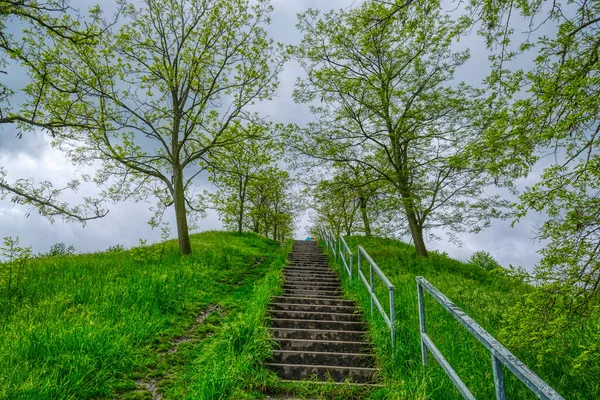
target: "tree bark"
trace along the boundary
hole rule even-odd
[[[368,237],[372,236],[371,235],[370,218],[369,220],[367,209],[367,202],[364,196],[360,195],[359,197],[360,211],[362,216],[365,234]]]
[[[174,192],[174,204],[180,254],[185,255],[191,254],[192,251],[191,246],[187,221],[187,214],[185,202],[185,197],[183,179],[183,174],[180,167],[174,166],[173,176]]]
[[[239,203],[238,225],[238,232],[240,235],[242,234],[244,209],[245,197],[245,192],[246,186],[245,177],[240,176],[239,181],[239,196],[240,205]]]
[[[411,210],[406,209],[406,213],[408,220],[410,230],[416,250],[417,254],[426,258],[428,257],[428,253],[424,242],[423,235],[423,231],[422,226],[418,223],[415,212]]]

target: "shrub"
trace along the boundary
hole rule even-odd
[[[468,262],[471,265],[473,265],[483,269],[489,271],[496,269],[502,268],[500,264],[496,261],[490,253],[483,251],[477,251],[471,256]]]
[[[73,245],[68,245],[63,242],[59,242],[52,245],[51,246],[49,252],[45,255],[52,257],[56,256],[60,256],[71,255],[75,253],[75,249]]]

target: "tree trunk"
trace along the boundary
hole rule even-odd
[[[183,174],[180,167],[174,166],[173,176],[174,194],[174,203],[177,229],[180,254],[185,255],[191,254],[192,251],[191,246],[187,221],[187,214],[185,202],[185,197],[183,179]]]
[[[410,231],[416,250],[417,255],[427,258],[428,254],[423,237],[423,229],[421,224],[420,224],[416,213],[411,191],[405,187],[407,186],[403,184],[400,188],[400,194],[402,198],[402,201],[408,221]]]
[[[367,202],[364,196],[359,196],[360,211],[362,216],[365,234],[367,237],[371,236],[371,232],[370,221],[368,216],[367,207]]]
[[[423,231],[422,226],[419,225],[414,211],[406,210],[411,235],[413,239],[417,254],[426,258],[428,257],[428,253],[424,242],[423,235]]]
[[[239,199],[240,203],[239,205],[238,226],[238,232],[241,236],[242,232],[243,216],[244,212],[245,194],[245,190],[244,177],[240,176],[239,179]]]

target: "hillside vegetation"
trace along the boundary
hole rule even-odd
[[[15,290],[7,291],[8,264],[0,265],[0,399],[31,399],[150,398],[156,387],[168,398],[227,398],[237,385],[249,379],[253,369],[270,350],[264,324],[267,300],[279,286],[279,274],[290,246],[281,247],[278,243],[253,234],[236,234],[221,232],[207,232],[191,236],[195,252],[187,257],[180,257],[176,240],[124,251],[32,259],[26,264],[22,280]]]
[[[449,258],[445,255],[433,252],[428,259],[417,257],[414,247],[395,240],[354,236],[345,238],[354,255],[355,279],[350,283],[346,272],[339,266],[335,267],[343,278],[346,295],[357,300],[369,322],[370,335],[375,344],[389,398],[412,399],[460,399],[460,395],[431,354],[428,367],[424,370],[421,364],[417,294],[415,276],[423,276],[494,336],[504,342],[505,317],[531,288],[515,279],[505,277],[498,271],[488,271],[480,267]],[[574,355],[579,353],[581,348],[594,347],[592,331],[600,326],[598,317],[589,320],[583,329],[565,333],[562,337],[546,340],[547,353],[532,352],[525,348],[510,348],[523,362],[567,399],[587,399],[600,398],[600,387],[597,376],[600,360],[596,360],[591,368],[578,368]],[[448,313],[425,292],[426,321],[428,334],[475,396],[482,399],[495,398],[490,353]],[[356,249],[359,244],[363,246],[395,286],[397,347],[394,353],[391,348],[390,332],[377,311],[371,316],[369,295],[364,285],[356,276]],[[508,399],[532,399],[537,398],[505,368]],[[381,285],[376,285],[376,292],[385,309],[389,311],[387,290]],[[362,259],[362,268],[368,280],[368,264]]]

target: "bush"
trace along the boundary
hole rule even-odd
[[[485,270],[490,271],[496,269],[502,268],[500,264],[494,259],[492,255],[487,252],[483,251],[477,251],[471,256],[468,262],[471,265],[476,266]]]
[[[45,255],[50,257],[59,256],[72,255],[75,253],[75,249],[73,245],[68,245],[63,242],[59,242],[52,245],[51,246],[49,252]]]
[[[108,253],[116,253],[125,251],[126,249],[123,245],[117,244],[118,245],[109,246],[106,251]]]

